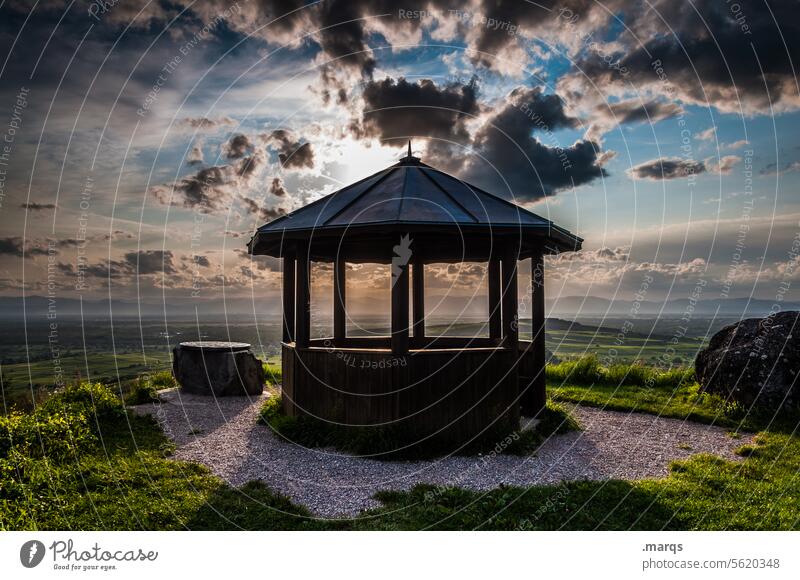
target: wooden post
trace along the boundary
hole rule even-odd
[[[545,337],[545,307],[544,284],[544,262],[542,253],[532,256],[531,263],[531,289],[532,343],[534,370],[532,381],[523,395],[521,402],[523,413],[529,416],[533,416],[544,408],[546,404],[546,379],[545,370],[546,360]]]
[[[502,337],[502,322],[501,303],[500,299],[501,295],[501,267],[499,258],[493,255],[488,262],[488,280],[489,318],[489,334],[491,339],[500,340]]]
[[[339,346],[343,345],[346,335],[346,262],[341,256],[337,255],[335,262],[334,269],[333,292],[334,292],[333,303],[334,327],[334,345]]]
[[[295,259],[294,255],[289,254],[284,256],[283,261],[283,285],[282,292],[283,314],[283,325],[282,336],[283,342],[288,343],[294,341],[295,329]]]
[[[503,254],[502,269],[502,322],[504,339],[503,345],[516,353],[518,350],[518,295],[517,276],[518,266],[517,261],[518,255],[515,245],[509,244]]]
[[[297,348],[305,348],[309,347],[310,331],[310,266],[308,245],[304,243],[298,245],[296,263],[296,315],[295,340]]]
[[[413,338],[421,342],[425,335],[424,286],[424,265],[421,259],[418,259],[413,262],[413,299]]]
[[[409,320],[409,287],[408,264],[399,265],[393,264],[391,296],[391,346],[393,355],[403,355],[408,352]]]

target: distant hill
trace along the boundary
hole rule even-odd
[[[144,317],[149,318],[166,316],[170,318],[181,317],[194,317],[197,308],[202,316],[221,316],[227,313],[232,316],[253,315],[254,307],[252,300],[236,299],[224,302],[220,300],[202,302],[191,300],[175,303],[138,303],[134,301],[112,300],[83,300],[68,298],[59,298],[53,303],[57,317],[71,317],[80,316],[82,310],[84,318],[108,318],[111,314],[115,317]],[[29,296],[24,300],[20,297],[0,297],[0,318],[22,318],[24,312],[29,319],[45,318],[51,306],[50,299],[40,296]],[[276,300],[267,300],[262,303],[256,303],[255,308],[259,316],[275,316],[280,314],[281,303]]]
[[[111,313],[115,317],[164,317],[166,311],[167,318],[194,317],[197,308],[201,317],[215,316],[253,316],[254,311],[261,317],[278,316],[282,310],[278,299],[261,299],[254,305],[251,299],[236,298],[225,301],[219,300],[202,301],[189,299],[167,303],[166,307],[160,303],[113,300],[83,300],[83,318],[107,318]],[[606,317],[629,318],[636,311],[639,317],[680,317],[690,311],[689,299],[670,300],[665,302],[645,301],[639,303],[637,312],[634,302],[629,300],[611,300],[598,297],[569,296],[546,300],[548,317],[574,320],[583,317]],[[694,306],[693,317],[762,317],[767,315],[773,307],[773,300],[732,298],[700,300]],[[50,304],[48,298],[40,296],[28,296],[24,305],[21,297],[0,297],[0,318],[21,318],[26,311],[28,318],[45,318]],[[438,318],[459,315],[463,317],[484,317],[486,306],[484,300],[449,296],[440,303],[438,298],[428,299],[429,307],[439,304],[433,316]],[[388,300],[366,299],[350,312],[361,316],[382,316],[388,314]],[[54,302],[58,317],[80,316],[81,300],[69,298],[59,298]],[[800,310],[800,302],[785,302],[781,304],[783,310]]]
[[[691,311],[693,316],[763,317],[769,314],[774,304],[772,300],[745,298],[711,299],[697,301],[692,312],[689,299],[668,300],[664,302],[650,301],[642,301],[636,306],[633,300],[610,300],[605,298],[593,297],[569,296],[547,301],[549,316],[567,316],[571,318],[585,316],[609,316],[626,317],[635,312],[640,316],[682,316]],[[782,302],[781,310],[800,310],[800,302]]]

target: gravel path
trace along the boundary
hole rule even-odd
[[[631,480],[667,476],[669,462],[698,453],[711,453],[729,459],[739,459],[733,452],[752,437],[746,434],[740,439],[731,439],[722,428],[636,413],[623,413],[577,406],[572,411],[585,430],[552,437],[532,456],[449,457],[431,461],[386,462],[340,454],[334,450],[306,449],[279,438],[267,427],[256,423],[257,413],[266,395],[256,398],[237,397],[219,398],[183,394],[176,390],[163,393],[161,404],[139,406],[137,412],[154,414],[177,447],[173,458],[202,463],[235,487],[252,480],[262,480],[272,489],[307,507],[317,515],[326,517],[349,516],[380,504],[371,497],[376,491],[389,489],[402,490],[423,483],[487,490],[503,484],[523,486],[581,479],[600,480],[615,478]]]

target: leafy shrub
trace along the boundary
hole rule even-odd
[[[82,413],[87,417],[93,418],[95,427],[101,422],[112,422],[125,416],[125,411],[121,400],[105,385],[98,383],[81,383],[73,385],[69,385],[55,393],[34,411],[34,415],[48,414],[52,415],[58,412],[69,412]]]

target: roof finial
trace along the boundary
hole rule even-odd
[[[409,138],[407,146],[407,153],[406,157],[403,157],[398,160],[399,165],[407,166],[412,165],[419,165],[421,160],[413,155],[412,150],[411,140]]]

